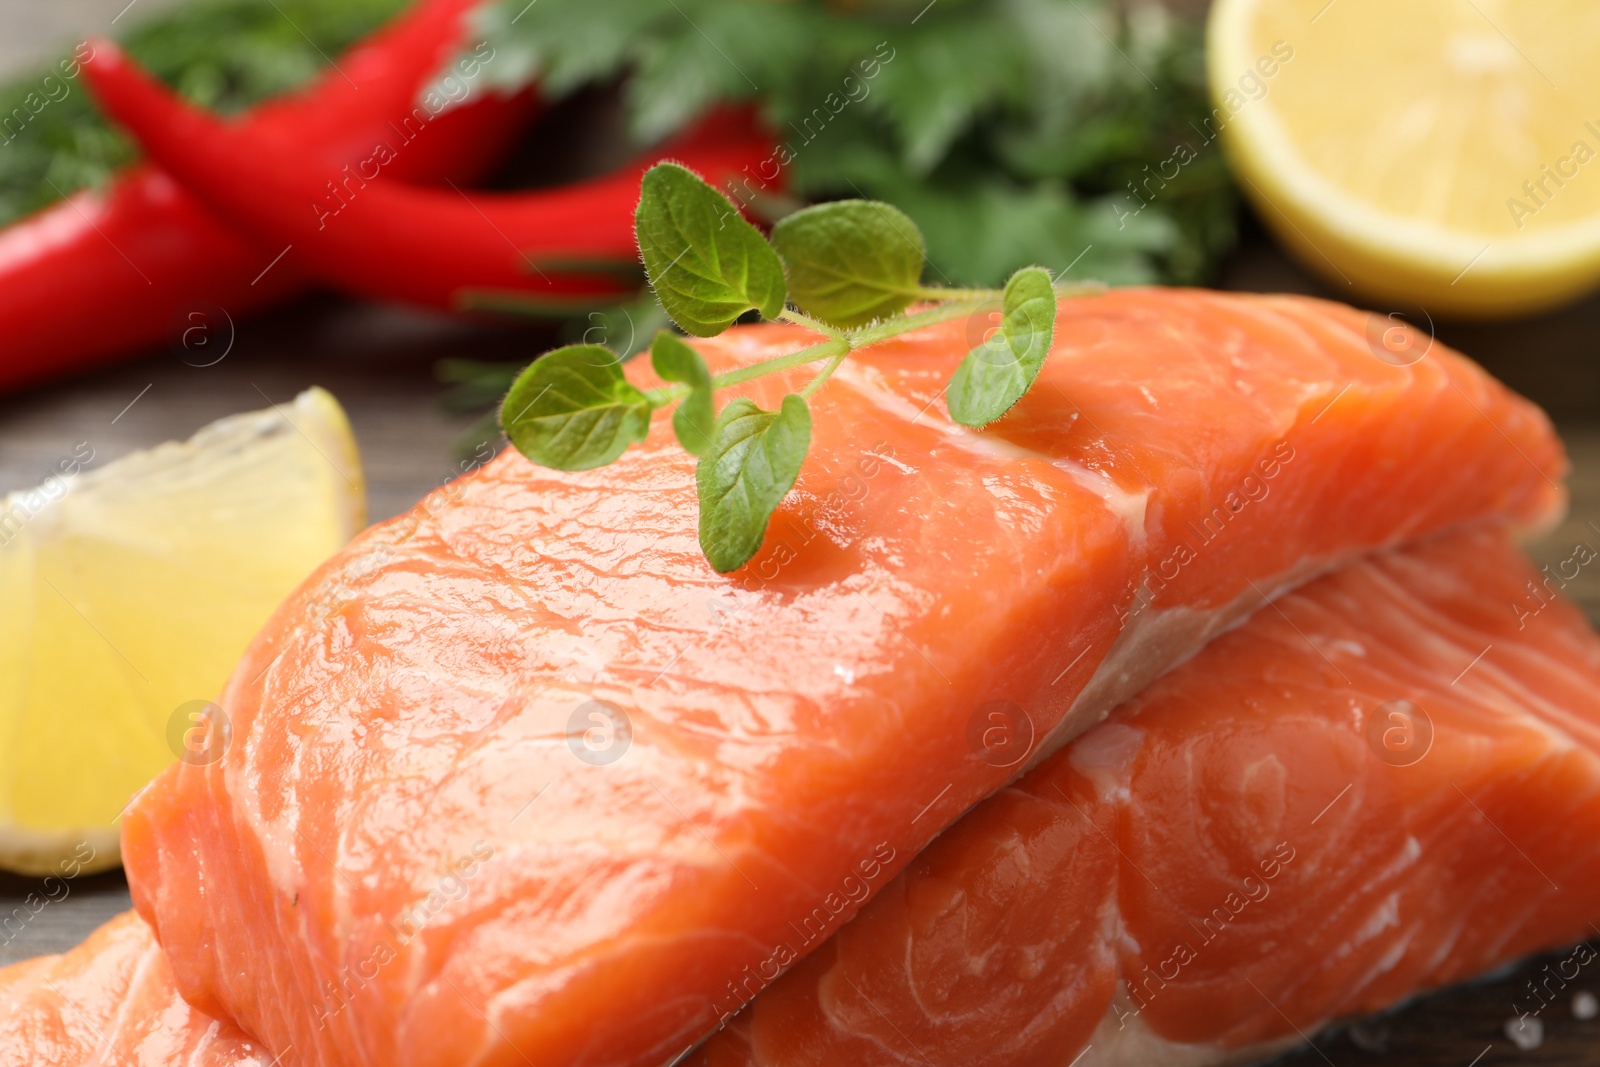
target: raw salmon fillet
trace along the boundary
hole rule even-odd
[[[1203,1064],[1267,1054],[1334,1015],[1382,1008],[1417,989],[1466,977],[1530,950],[1583,936],[1600,910],[1595,849],[1571,846],[1600,838],[1596,725],[1600,725],[1600,644],[1571,606],[1552,600],[1533,569],[1496,534],[1459,535],[1359,565],[1311,584],[1212,644],[1023,779],[977,807],[931,845],[826,945],[770,987],[691,1060],[691,1067],[1071,1063]],[[127,1065],[267,1066],[233,1028],[211,1023],[181,1001],[147,926],[132,914],[115,920],[72,954],[0,970],[0,1064],[84,1067],[111,1046]],[[1377,721],[1393,738],[1367,733],[1374,711],[1400,698],[1429,716]],[[1116,951],[1151,937],[1154,952]]]
[[[193,1010],[178,996],[167,961],[148,926],[131,911],[107,923],[71,952],[15,964],[0,971],[0,1067],[269,1067],[272,1058],[233,1026],[212,1020]]]
[[[647,441],[604,470],[561,474],[507,453],[355,540],[287,601],[248,651],[220,701],[232,721],[233,747],[218,764],[172,767],[128,811],[123,840],[137,907],[156,929],[185,996],[310,1067],[657,1066],[701,1038],[757,991],[743,975],[772,976],[827,937],[943,828],[1271,595],[1370,550],[1488,517],[1540,528],[1561,510],[1564,457],[1544,415],[1440,344],[1405,368],[1375,357],[1364,314],[1323,302],[1179,291],[1127,290],[1063,303],[1054,352],[1034,390],[1005,420],[978,434],[947,420],[940,390],[987,322],[935,327],[853,357],[813,402],[813,448],[759,555],[735,575],[714,574],[697,549],[693,465],[662,420]],[[810,336],[794,326],[756,326],[699,345],[716,371],[792,349]],[[985,739],[996,701],[1024,716],[1002,754]],[[799,373],[754,391],[767,408],[805,378]],[[828,924],[800,932],[821,905]]]
[[[778,980],[690,1060],[694,1067],[811,1067],[948,1064],[975,1067],[1207,1066],[1266,1057],[1339,1016],[1380,1010],[1420,991],[1480,974],[1536,950],[1587,939],[1600,917],[1600,639],[1501,536],[1488,532],[1457,535],[1355,566],[1288,594],[1123,705],[1109,720],[967,815],[923,853],[828,943]],[[1545,999],[1528,992],[1511,1010],[1536,1013]]]

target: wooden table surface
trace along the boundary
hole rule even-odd
[[[374,520],[403,511],[454,470],[453,445],[472,420],[443,412],[432,368],[441,357],[523,361],[551,343],[549,332],[536,327],[496,329],[469,328],[417,313],[315,296],[281,312],[236,324],[236,342],[224,361],[205,369],[187,365],[173,351],[157,350],[117,368],[0,400],[0,492],[33,485],[80,440],[94,445],[97,466],[125,452],[186,435],[213,418],[282,401],[314,383],[328,387],[347,406],[363,451]],[[1315,1045],[1284,1059],[1286,1064],[1481,1067],[1514,1063],[1553,1067],[1600,1063],[1600,1019],[1575,1019],[1571,996],[1585,988],[1583,975],[1539,1017],[1544,1039],[1536,1050],[1519,1049],[1504,1030],[1521,986],[1546,961],[1537,959],[1500,978],[1436,995],[1388,1017],[1315,1037]],[[1439,339],[1473,356],[1499,377],[1545,406],[1556,419],[1573,457],[1571,518],[1532,549],[1541,563],[1565,559],[1580,540],[1600,548],[1600,334],[1600,298],[1540,319],[1508,324],[1437,323]],[[69,947],[130,902],[120,873],[73,881],[69,898],[45,908],[15,934],[0,935],[0,964]],[[102,28],[127,0],[75,0],[61,4],[0,0],[0,67],[11,68],[89,28]],[[1224,288],[1342,295],[1305,275],[1252,227],[1219,282]],[[1568,591],[1600,624],[1600,571],[1584,570]],[[9,915],[36,883],[0,874],[0,918]],[[1600,995],[1600,977],[1587,982]]]

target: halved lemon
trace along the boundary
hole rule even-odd
[[[118,863],[118,818],[133,794],[176,757],[201,762],[221,757],[231,737],[225,710],[212,703],[248,642],[283,598],[365,523],[365,496],[359,459],[346,415],[329,393],[314,388],[274,409],[223,418],[181,443],[171,443],[95,466],[92,442],[82,442],[61,458],[41,486],[0,500],[0,782],[0,867],[25,873],[70,875]]]
[[[1215,0],[1208,26],[1208,59],[1214,108],[1205,136],[1219,132],[1245,193],[1284,244],[1337,287],[1391,308],[1421,305],[1432,313],[1485,317],[1536,311],[1569,301],[1600,285],[1600,67],[1593,55],[1600,38],[1600,4],[1582,0]]]

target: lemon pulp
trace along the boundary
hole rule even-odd
[[[1217,0],[1207,30],[1214,122],[1246,193],[1264,221],[1302,261],[1336,285],[1388,306],[1419,305],[1433,312],[1482,317],[1545,309],[1581,295],[1600,284],[1600,67],[1591,57],[1600,33],[1600,6],[1584,0],[1406,0]]]
[[[217,697],[233,664],[282,598],[365,523],[365,496],[359,459],[347,419],[332,396],[315,388],[271,410],[228,417],[206,427],[185,443],[170,443],[95,467],[87,442],[63,458],[41,487],[0,500],[0,783],[0,867],[27,873],[58,873],[62,863],[91,871],[117,863],[117,820],[132,795],[175,758],[218,759],[228,738],[224,712],[195,712]]]

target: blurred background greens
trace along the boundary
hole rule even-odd
[[[334,56],[405,6],[405,0],[196,0],[142,18],[138,7],[131,7],[111,30],[137,60],[192,101],[229,113],[306,83]],[[132,143],[100,116],[85,88],[74,79],[65,82],[68,92],[50,88],[50,102],[29,120],[27,133],[0,145],[0,225],[7,224],[73,192],[105,181],[113,171],[137,157]],[[9,115],[40,89],[46,77],[61,78],[56,62],[10,75],[0,87],[0,115]]]
[[[613,97],[625,113],[623,137],[640,144],[666,136],[710,102],[755,100],[791,147],[790,193],[809,200],[866,196],[893,201],[914,218],[926,235],[933,269],[947,283],[993,285],[1029,262],[1109,282],[1204,283],[1236,241],[1237,202],[1219,152],[1204,148],[1142,209],[1131,190],[1180,144],[1205,144],[1195,132],[1207,109],[1200,23],[1151,5],[1125,11],[1097,0],[941,0],[940,18],[906,23],[926,1],[835,4],[741,0],[586,0],[568,4],[490,3],[480,13],[481,27],[504,54],[491,69],[503,84],[543,71],[543,93],[593,112],[596,97]],[[133,56],[196,103],[229,112],[306,82],[334,56],[405,5],[399,0],[192,0],[145,17],[131,8],[117,34]],[[135,156],[131,144],[99,117],[83,87],[73,84],[67,96],[39,112],[28,135],[0,150],[0,225],[99,181]],[[0,91],[0,115],[20,106],[51,68],[11,77]],[[562,144],[548,139],[559,118],[530,130],[544,156]]]

